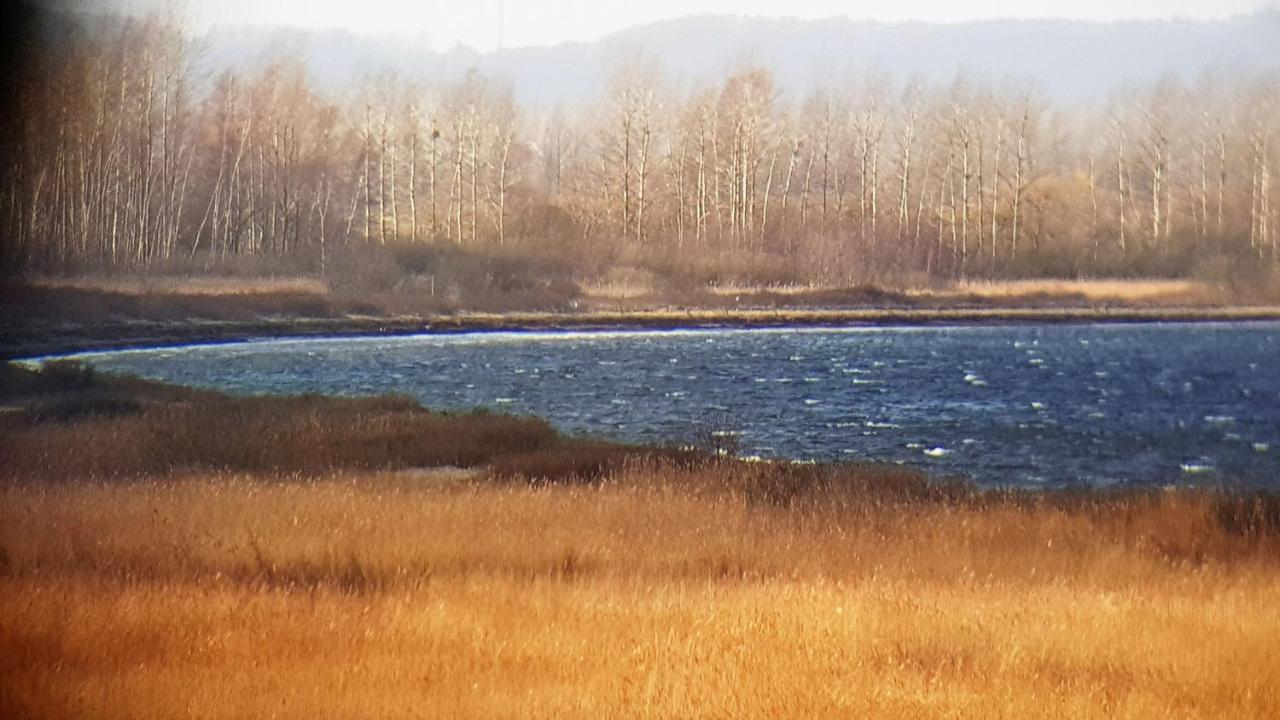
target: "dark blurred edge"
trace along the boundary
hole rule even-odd
[[[0,168],[0,180],[7,182],[11,171],[10,153],[14,145],[12,138],[16,120],[23,110],[18,104],[18,91],[22,84],[29,76],[28,70],[35,59],[49,28],[48,21],[53,13],[44,6],[30,0],[0,0],[0,157],[4,161]],[[11,268],[4,268],[5,276],[11,272]]]
[[[21,86],[33,77],[31,70],[38,59],[42,46],[50,36],[51,24],[60,13],[34,0],[0,0],[0,188],[9,187],[14,166],[15,134],[18,120],[23,110],[19,102]],[[9,267],[0,260],[0,283],[11,288],[20,288],[19,268]],[[0,236],[0,258],[5,256],[3,249],[10,239]],[[0,344],[6,342],[0,337]]]

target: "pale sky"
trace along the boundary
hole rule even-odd
[[[481,50],[494,50],[501,42],[507,47],[555,44],[568,41],[589,41],[627,27],[690,14],[748,15],[810,19],[839,16],[862,20],[952,22],[997,18],[1065,18],[1103,21],[1181,17],[1200,19],[1219,19],[1277,5],[1277,0],[866,0],[859,2],[832,0],[184,0],[180,0],[193,24],[200,29],[216,24],[254,24],[287,25],[313,29],[340,28],[362,33],[397,33],[424,37],[435,49],[446,50],[460,43]],[[142,7],[161,5],[169,0],[69,0],[96,6],[111,2]]]

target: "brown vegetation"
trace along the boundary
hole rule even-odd
[[[305,483],[208,474],[128,483],[9,484],[0,489],[0,545],[6,557],[0,587],[0,712],[11,718],[248,717],[667,717],[688,715],[750,717],[1275,717],[1277,706],[1280,572],[1275,526],[1260,535],[1233,534],[1217,523],[1210,497],[1177,493],[1081,503],[1035,500],[988,504],[886,497],[872,486],[791,505],[758,500],[740,489],[741,474],[763,471],[723,464],[694,469],[640,463],[597,485],[547,487],[347,473]]]
[[[344,469],[397,469],[443,466],[471,467],[495,460],[528,457],[534,462],[543,462],[541,453],[554,450],[560,474],[596,475],[619,462],[622,456],[654,453],[648,449],[573,440],[559,436],[544,420],[478,411],[454,414],[427,411],[411,399],[392,396],[367,398],[291,397],[241,397],[179,388],[125,377],[103,376],[75,363],[49,363],[38,373],[6,364],[0,372],[0,401],[8,411],[0,415],[0,477],[51,480],[161,476],[199,470],[317,475]]]
[[[991,282],[968,282],[959,284],[955,291],[960,294],[997,300],[1006,299],[1014,300],[1035,296],[1061,298],[1075,297],[1087,303],[1197,305],[1211,303],[1222,298],[1222,294],[1209,283],[1189,280],[1131,280],[1034,280]]]

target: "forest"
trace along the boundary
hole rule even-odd
[[[631,271],[702,284],[911,286],[962,279],[1153,277],[1235,282],[1272,277],[1280,250],[1280,75],[1219,73],[1117,89],[1097,106],[1063,106],[1017,81],[922,83],[869,68],[832,78],[801,97],[776,84],[767,69],[744,61],[715,82],[686,82],[664,76],[659,60],[639,52],[617,58],[598,99],[582,106],[520,107],[505,79],[473,72],[430,85],[379,72],[340,92],[319,91],[302,56],[285,51],[254,68],[208,76],[196,70],[201,45],[171,14],[144,17],[102,17],[61,25],[27,48],[20,74],[4,86],[0,259],[7,274],[252,272],[306,274],[354,281],[375,276],[380,262],[426,275],[446,256],[501,257],[546,281],[603,282]]]

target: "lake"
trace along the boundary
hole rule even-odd
[[[872,459],[909,464],[942,475],[961,475],[983,484],[1034,486],[1194,483],[1276,485],[1280,473],[1280,323],[1167,324],[863,328],[849,329],[482,333],[376,338],[277,340],[77,355],[99,369],[240,393],[410,394],[433,409],[464,410],[479,408],[545,417],[562,431],[633,441],[686,444],[711,435],[732,441],[741,455],[804,460]]]

